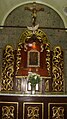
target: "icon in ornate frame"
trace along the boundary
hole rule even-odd
[[[29,52],[28,50],[28,55],[27,66],[30,67],[39,67],[40,65],[40,52],[36,50],[30,50]]]

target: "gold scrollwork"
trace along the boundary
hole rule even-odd
[[[52,119],[64,119],[64,109],[65,108],[61,107],[54,106],[52,109]]]
[[[39,107],[35,106],[35,107],[30,106],[27,108],[28,114],[27,113],[28,119],[39,119]]]
[[[19,66],[21,62],[21,51],[22,45],[21,41],[18,45],[17,53],[16,66],[16,75],[18,71],[19,70]]]
[[[46,64],[49,77],[51,73],[49,72],[51,71],[50,68],[51,68],[50,63],[50,48],[49,44],[46,44],[46,48],[45,46],[46,52]]]
[[[37,38],[40,42],[44,42],[42,43],[44,44],[48,43],[48,39],[46,35],[42,30],[38,29],[35,34]]]
[[[45,45],[41,44],[41,51],[39,52],[43,52],[44,50],[44,46]]]
[[[3,106],[2,109],[2,119],[14,119],[14,109],[15,111],[14,106]]]
[[[32,31],[28,30],[25,30],[27,31],[23,32],[20,38],[20,42],[25,43],[25,41],[27,41],[31,38],[33,34],[32,35]]]
[[[42,30],[38,29],[39,30],[36,30],[35,34],[37,38],[40,42],[43,42],[43,44],[48,43],[48,39],[46,35]],[[28,30],[25,30],[27,31],[23,32],[20,38],[20,42],[25,43],[25,41],[27,41],[31,38],[33,34],[32,35],[32,31]]]
[[[1,90],[5,91],[9,91],[13,90],[13,85],[14,71],[14,51],[12,47],[13,46],[7,45],[3,55],[3,60],[2,73],[2,83]]]
[[[58,46],[56,47],[55,48],[53,52],[52,65],[52,71],[53,81],[52,85],[53,89],[53,91],[58,92],[56,91],[60,92],[64,91],[64,80],[63,67],[63,56],[61,48]]]

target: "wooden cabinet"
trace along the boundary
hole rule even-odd
[[[34,95],[26,94],[28,95],[24,94],[26,95],[20,94],[0,94],[0,119],[67,119],[67,96],[65,95]]]

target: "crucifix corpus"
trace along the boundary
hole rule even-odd
[[[34,34],[37,29],[38,29],[39,25],[38,23],[38,25],[34,24],[36,23],[37,12],[42,11],[44,11],[44,8],[41,7],[41,5],[37,5],[36,2],[32,2],[34,3],[30,6],[26,6],[25,9],[26,10],[28,10],[32,12],[32,27],[27,27],[28,29],[33,31]]]

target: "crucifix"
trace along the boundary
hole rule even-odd
[[[35,4],[37,3],[35,2],[34,1],[32,6],[29,6],[25,7],[25,10],[28,10],[32,12],[32,25],[35,26],[36,19],[37,15],[37,12],[42,11],[44,11],[44,7],[43,9],[40,5]]]

